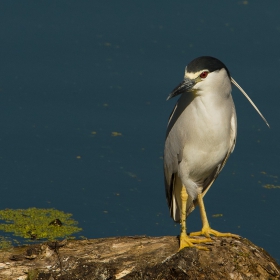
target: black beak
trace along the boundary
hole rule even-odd
[[[172,98],[185,92],[186,92],[190,91],[195,84],[195,81],[188,78],[185,78],[184,81],[179,84],[169,95],[167,99],[168,100]]]

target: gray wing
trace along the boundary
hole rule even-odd
[[[177,175],[179,163],[181,162],[182,158],[182,148],[179,141],[175,137],[177,136],[171,133],[170,132],[177,120],[185,109],[189,104],[191,100],[184,98],[180,97],[171,114],[169,118],[166,135],[165,147],[164,152],[164,164],[165,190],[167,202],[169,207],[171,216],[173,217],[175,221],[179,221],[180,219],[179,213],[176,213],[176,216],[172,215],[173,209],[177,205],[173,205],[174,201],[173,200],[173,192],[176,184],[180,184],[180,189],[182,184],[180,179]]]

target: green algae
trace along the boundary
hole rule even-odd
[[[69,238],[73,234],[83,230],[77,226],[78,222],[71,218],[72,214],[66,213],[52,208],[48,209],[29,208],[27,209],[10,209],[0,210],[0,230],[13,233],[14,236],[19,236],[24,238],[28,238],[32,240],[44,239],[49,240],[54,240],[60,238]]]
[[[10,249],[12,246],[12,241],[9,240],[9,238],[2,236],[0,236],[0,249],[5,249],[3,250],[8,249]]]

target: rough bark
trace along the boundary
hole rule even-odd
[[[246,239],[220,238],[213,238],[213,243],[205,244],[210,251],[204,251],[193,248],[186,248],[178,252],[178,238],[169,236],[157,237],[135,236],[137,237],[122,237],[86,240],[77,240],[47,243],[20,247],[0,251],[0,279],[52,280],[57,279],[62,280],[86,280],[91,279],[98,280],[121,279],[159,279],[163,280],[178,279],[280,279],[280,267],[269,254]]]

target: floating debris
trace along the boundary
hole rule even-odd
[[[112,136],[116,137],[117,136],[122,136],[122,133],[116,132],[112,132]]]
[[[61,221],[58,219],[57,219],[53,220],[53,221],[49,223],[49,225],[60,226],[62,226],[63,225]]]
[[[280,189],[280,186],[278,186],[271,184],[267,184],[263,186],[264,188],[269,189]]]
[[[222,217],[224,215],[222,214],[213,214],[212,217],[217,218],[218,217]]]

